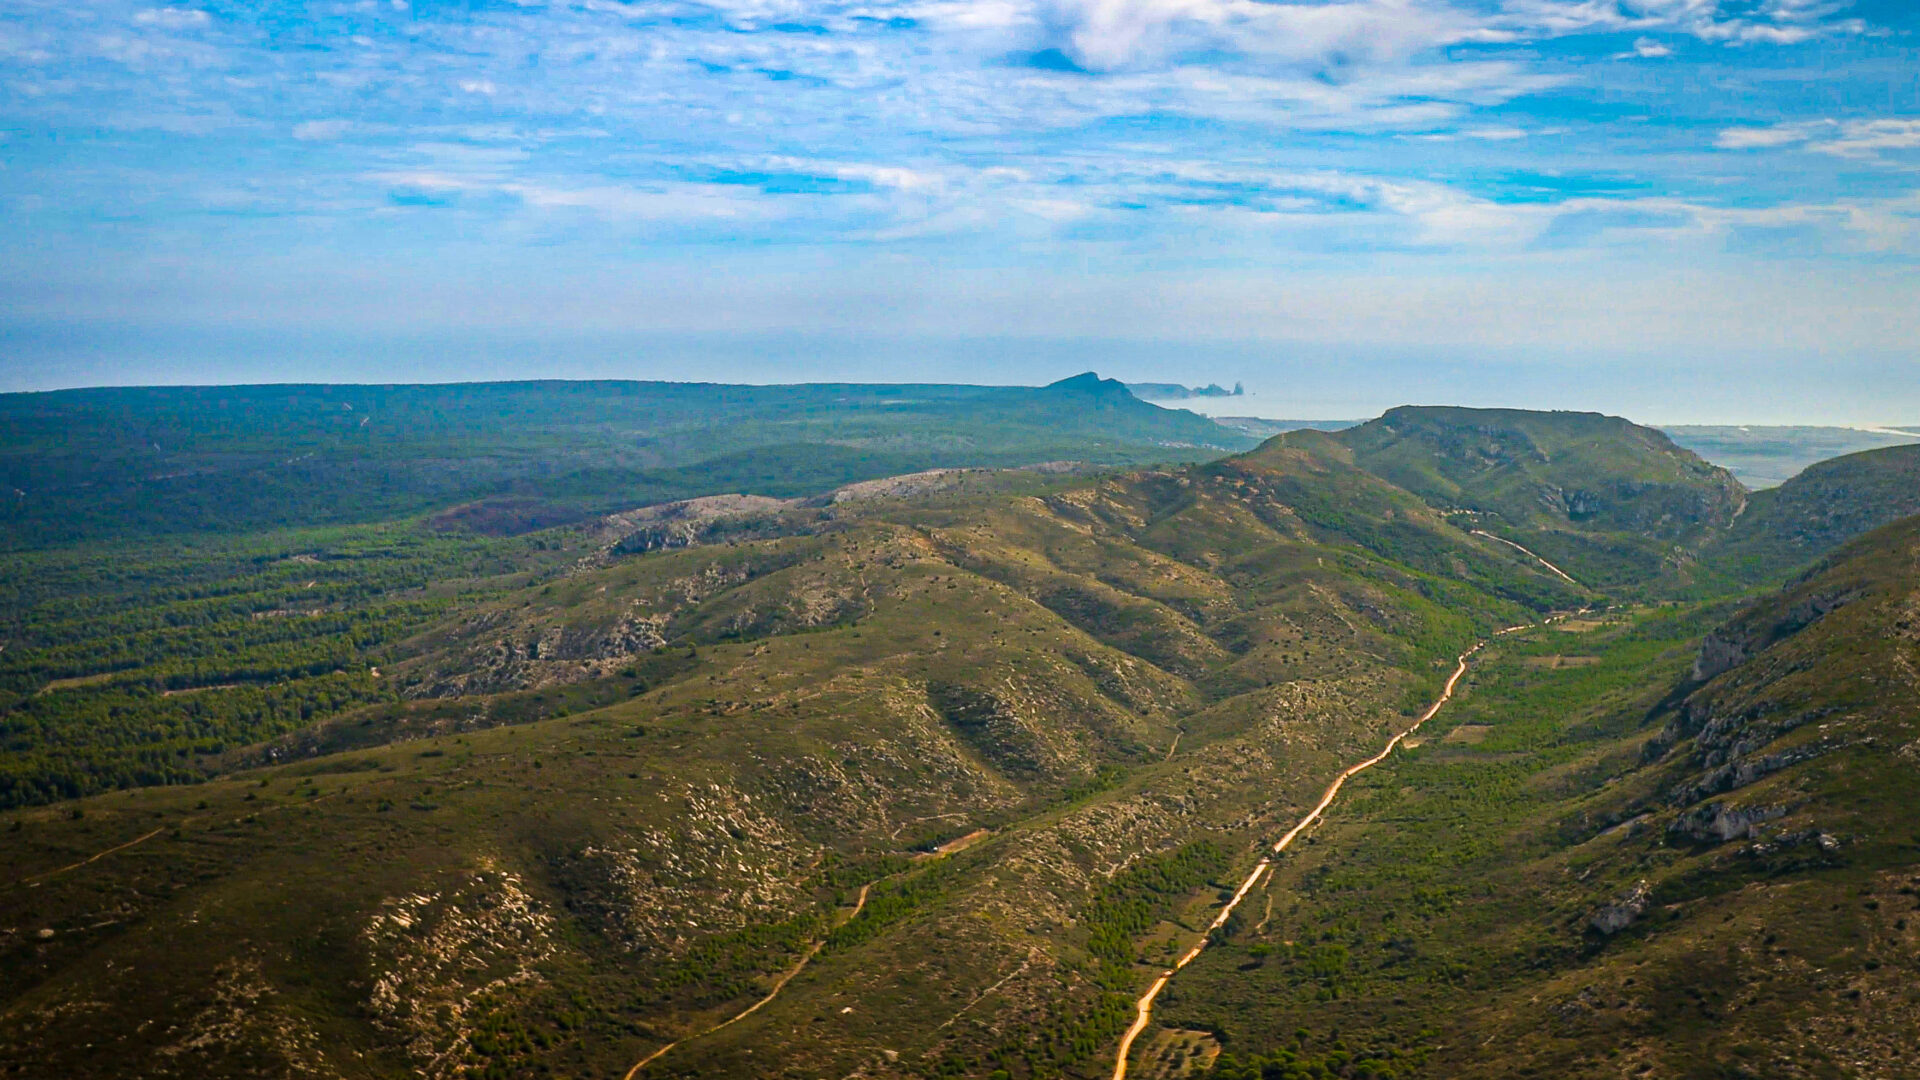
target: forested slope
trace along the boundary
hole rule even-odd
[[[1733,613],[1623,612],[1501,642],[1477,670],[1462,708],[1443,715],[1425,745],[1365,776],[1351,806],[1297,862],[1274,876],[1270,922],[1211,951],[1167,1009],[1166,1022],[1228,1036],[1219,1076],[1300,1075],[1310,1063],[1427,1076],[1913,1076],[1920,1012],[1910,986],[1920,962],[1920,842],[1906,809],[1920,793],[1913,762],[1920,751],[1920,518],[1864,535],[1796,583]]]
[[[1712,558],[1746,581],[1777,580],[1857,536],[1920,511],[1920,443],[1849,454],[1813,465],[1778,487],[1754,494],[1749,508],[1734,525],[1722,543],[1710,549]]]
[[[1067,458],[1107,464],[1196,459],[1251,446],[1254,440],[1190,413],[1135,400],[1120,383],[1087,374],[1044,387],[822,384],[785,386],[620,382],[546,382],[371,386],[150,387],[76,390],[0,396],[0,550],[100,539],[376,521],[479,498],[535,498],[553,504],[548,513],[576,516],[731,490],[781,496],[812,494],[847,482],[941,466],[1014,465]]]

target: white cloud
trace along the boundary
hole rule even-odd
[[[1359,66],[1399,61],[1431,48],[1499,33],[1444,3],[1416,0],[1352,0],[1330,3],[1277,3],[1260,0],[1034,0],[1029,8],[1009,5],[994,8],[993,26],[1038,32],[1034,44],[1058,47],[1086,69],[1105,71],[1151,68],[1176,63],[1185,55],[1226,53],[1260,63]],[[945,15],[953,10],[944,6],[936,10]]]
[[[291,133],[295,139],[303,141],[332,141],[338,139],[353,129],[355,125],[350,121],[342,119],[329,119],[302,122],[294,126]]]
[[[848,164],[834,163],[822,166],[828,174],[840,179],[862,181],[881,187],[910,191],[938,189],[944,185],[944,178],[935,173],[903,167],[866,164]],[[784,159],[793,164],[805,167],[808,163]]]
[[[1634,58],[1668,57],[1680,34],[1731,44],[1839,31],[1828,4],[1778,0],[1763,8],[1706,0],[940,0],[582,0],[486,6],[458,19],[387,15],[388,0],[352,4],[357,39],[303,27],[322,48],[264,48],[247,27],[188,8],[137,8],[100,0],[115,15],[21,43],[0,37],[0,57],[102,55],[110,35],[123,71],[84,70],[79,92],[49,85],[41,115],[111,99],[110,125],[304,140],[306,173],[245,179],[292,203],[386,207],[436,194],[506,242],[604,220],[608,237],[680,221],[687,236],[793,244],[910,243],[932,237],[1044,252],[1099,241],[1169,252],[1187,231],[1252,260],[1283,250],[1398,249],[1513,253],[1541,240],[1602,246],[1622,237],[1703,240],[1770,223],[1715,216],[1698,195],[1666,203],[1572,199],[1542,183],[1514,204],[1511,175],[1538,170],[1547,150],[1525,140],[1558,131],[1525,98],[1591,78],[1545,39],[1585,33],[1622,34]],[[1714,141],[1723,150],[1794,148],[1885,163],[1920,140],[1912,120],[1729,126]],[[1697,192],[1708,181],[1661,163],[1665,146],[1601,119],[1580,126],[1594,173],[1636,173]],[[1870,214],[1835,211],[1779,226],[1855,235]],[[716,175],[759,170],[848,183],[706,183]],[[1473,182],[1432,183],[1432,176],[1472,160]],[[1083,70],[1029,62],[1043,48],[1057,48]],[[1287,173],[1258,165],[1283,158],[1326,167]],[[213,186],[183,169],[158,185]],[[1768,168],[1720,158],[1721,177]],[[1728,64],[1759,64],[1766,50],[1751,50]],[[1213,171],[1192,168],[1188,156],[1211,156]],[[1627,82],[1626,95],[1665,92]]]
[[[1877,158],[1887,152],[1920,148],[1920,118],[1880,118],[1845,121],[1824,120],[1781,124],[1764,127],[1731,128],[1719,132],[1715,144],[1718,148],[1733,150],[1766,149],[1792,146],[1842,157],[1868,159]]]
[[[774,201],[732,185],[696,184],[671,184],[650,188],[614,186],[560,187],[535,184],[510,183],[499,188],[537,210],[583,211],[617,220],[668,221],[765,219],[778,215]]]
[[[212,20],[208,13],[200,9],[168,7],[141,10],[135,13],[134,20],[137,24],[173,30],[194,29],[209,26]]]
[[[1738,45],[1759,43],[1782,45],[1799,43],[1821,36],[1865,33],[1867,24],[1857,19],[1837,20],[1832,17],[1846,5],[1832,0],[1773,0],[1755,15],[1729,15],[1719,0],[1508,0],[1499,8],[1504,24],[1523,34],[1553,36],[1592,32],[1673,32],[1689,34],[1704,41]],[[1620,55],[1661,56],[1671,51],[1644,52],[1642,48],[1665,49],[1655,40],[1643,37],[1636,41],[1633,53]]]
[[[1724,129],[1716,136],[1715,145],[1719,149],[1734,150],[1765,149],[1802,144],[1813,138],[1816,133],[1831,126],[1829,122],[1821,122],[1780,124],[1762,127],[1745,127]]]
[[[1813,149],[1838,156],[1861,158],[1876,156],[1886,151],[1920,148],[1920,119],[1888,119],[1849,122],[1841,126],[1838,137],[1819,142]]]

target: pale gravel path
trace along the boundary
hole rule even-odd
[[[1136,1004],[1136,1019],[1124,1035],[1118,1049],[1113,1080],[1125,1080],[1131,1046],[1151,1021],[1153,1002],[1175,974],[1201,955],[1209,943],[1212,932],[1221,927],[1272,864],[1273,858],[1282,852],[1303,832],[1317,821],[1331,805],[1348,779],[1386,759],[1400,743],[1436,714],[1452,697],[1459,681],[1467,671],[1469,659],[1488,642],[1482,641],[1458,656],[1456,668],[1446,682],[1441,695],[1411,726],[1393,736],[1379,753],[1342,771],[1329,786],[1316,806],[1275,843],[1255,866],[1193,947],[1155,980]],[[1528,627],[1518,626],[1500,630],[1501,635]]]
[[[648,1065],[679,1045],[717,1032],[747,1017],[775,999],[789,982],[800,973],[825,945],[828,940],[824,937],[810,948],[797,964],[776,980],[769,993],[738,1014],[708,1029],[664,1045],[636,1063],[624,1075],[623,1080],[631,1080]],[[859,916],[867,900],[871,883],[861,886],[855,908],[848,918],[848,922]]]

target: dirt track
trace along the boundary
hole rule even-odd
[[[1271,865],[1274,857],[1282,852],[1329,808],[1348,779],[1387,758],[1400,743],[1436,714],[1451,698],[1468,665],[1468,660],[1487,643],[1483,640],[1459,656],[1456,668],[1445,683],[1442,694],[1411,726],[1393,736],[1379,753],[1344,770],[1331,783],[1316,806],[1277,841],[1253,868],[1195,945],[1159,976],[1136,1003],[1136,1019],[1124,1035],[1118,1049],[1113,1080],[1125,1080],[1131,1046],[1151,1021],[1153,1002],[1175,974],[1201,955],[1209,943],[1212,933],[1222,926]],[[1500,633],[1524,628],[1512,627]]]
[[[805,968],[826,943],[824,936],[820,941],[816,942],[796,964],[776,980],[769,993],[741,1012],[714,1026],[661,1047],[632,1066],[622,1080],[631,1080],[648,1065],[679,1045],[711,1034],[727,1027],[754,1013],[777,997],[787,984]],[[855,907],[848,917],[848,921],[859,916],[864,907],[871,887],[870,883],[861,887]]]

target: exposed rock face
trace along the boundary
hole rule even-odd
[[[623,844],[590,845],[557,862],[558,875],[568,890],[569,904],[591,927],[626,950],[662,957],[683,955],[701,932],[738,929],[756,921],[771,922],[801,912],[807,900],[799,883],[803,867],[819,858],[819,852],[776,814],[777,808],[745,791],[710,783],[684,786],[673,798],[686,808],[671,828],[643,828],[626,835]]]
[[[1808,844],[1814,845],[1824,854],[1831,855],[1838,852],[1842,846],[1840,839],[1819,829],[1809,829],[1779,836],[1769,841],[1755,843],[1745,849],[1747,854],[1755,856],[1766,856],[1782,849],[1789,849]]]
[[[1626,893],[1617,898],[1615,903],[1601,908],[1589,918],[1589,926],[1602,935],[1611,935],[1628,927],[1646,910],[1651,894],[1649,883],[1643,879]]]
[[[1851,592],[1814,593],[1804,597],[1774,618],[1764,622],[1746,623],[1737,622],[1708,633],[1693,667],[1692,676],[1697,683],[1707,681],[1737,666],[1772,645],[1799,632],[1854,598]]]
[[[1858,597],[1857,590],[1842,589],[1811,593],[1761,619],[1739,618],[1706,634],[1689,674],[1697,691],[1690,694],[1664,729],[1643,747],[1643,761],[1657,760],[1685,739],[1696,738],[1695,756],[1700,766],[1714,771],[1697,779],[1689,795],[1676,788],[1671,800],[1681,806],[1749,784],[1761,777],[1824,752],[1827,748],[1807,748],[1782,757],[1744,761],[1740,759],[1818,715],[1810,713],[1762,724],[1766,710],[1751,708],[1727,714],[1713,687],[1701,686],[1747,663]]]
[[[970,476],[985,475],[987,469],[942,468],[844,485],[816,501],[828,505],[883,498],[904,498],[941,491],[957,486]]]
[[[295,1077],[323,1077],[340,1075],[327,1067],[321,1037],[310,1021],[296,1008],[290,1007],[268,978],[257,955],[224,962],[215,969],[211,983],[199,996],[206,1003],[194,1015],[167,1031],[170,1041],[158,1047],[148,1075],[206,1077],[230,1076],[241,1061],[260,1075]]]
[[[674,549],[727,540],[759,539],[805,531],[796,523],[783,522],[778,515],[794,505],[792,501],[752,495],[726,494],[679,501],[646,507],[607,517],[602,524],[602,536],[615,538],[604,550],[605,555],[627,555]]]
[[[1669,828],[1669,832],[1696,842],[1709,843],[1721,843],[1738,838],[1756,838],[1758,824],[1785,816],[1786,808],[1782,806],[1771,806],[1737,809],[1712,801],[1680,816]]]
[[[1748,657],[1746,642],[1723,636],[1719,630],[1707,634],[1692,667],[1691,678],[1697,682],[1705,682],[1745,662]]]
[[[1673,793],[1672,801],[1680,805],[1689,805],[1711,796],[1736,790],[1793,764],[1818,756],[1818,748],[1804,748],[1799,750],[1728,762],[1708,772]]]
[[[420,1076],[438,1080],[463,1076],[473,1019],[512,988],[540,980],[539,963],[553,954],[554,915],[526,891],[521,878],[490,863],[450,878],[442,890],[389,897],[360,933],[367,970],[375,975],[365,1007],[375,1023],[403,1042]]]
[[[1829,714],[1827,710],[1794,713],[1769,720],[1745,713],[1715,717],[1704,707],[1690,702],[1680,722],[1663,734],[1670,743],[1690,734],[1694,739],[1693,760],[1704,771],[1669,791],[1668,803],[1683,808],[1717,795],[1737,790],[1791,766],[1826,754],[1839,747],[1825,738],[1768,754],[1756,754],[1783,736]]]

